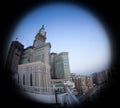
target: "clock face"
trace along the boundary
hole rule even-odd
[[[43,37],[45,34],[45,32],[44,31],[40,31],[40,33]]]

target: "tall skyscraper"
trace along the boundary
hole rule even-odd
[[[33,88],[34,88],[33,91],[36,90],[37,87],[41,87],[42,88],[38,90],[42,92],[40,93],[47,92],[48,92],[48,89],[47,89],[50,85],[50,78],[51,80],[50,73],[50,69],[49,58],[50,50],[51,46],[50,43],[46,43],[45,40],[46,42],[46,33],[44,29],[44,26],[42,26],[42,27],[39,31],[35,37],[35,39],[33,43],[33,46],[28,47],[25,49],[24,49],[21,61],[21,63],[22,64],[18,65],[18,81],[20,85],[24,87],[29,86]]]
[[[54,83],[61,81],[63,84],[64,80],[71,80],[69,62],[68,56],[68,52],[62,52],[58,54],[56,53],[50,53],[51,44],[50,43],[46,43],[46,32],[43,25],[38,32],[35,37],[35,40],[33,41],[33,45],[28,47],[24,49],[24,46],[19,42],[13,42],[9,52],[7,63],[8,64],[7,67],[10,63],[10,60],[12,63],[13,64],[8,67],[13,69],[11,71],[14,73],[16,73],[15,78],[16,78],[16,82],[25,90],[27,91],[41,93],[43,94],[50,93],[52,89],[51,88]],[[54,80],[51,79],[56,79]]]
[[[53,79],[57,78],[56,77],[55,68],[56,70],[55,65],[55,58],[57,55],[57,53],[50,53],[50,65],[51,69],[50,67],[51,78]]]
[[[55,57],[55,72],[56,78],[62,79],[63,78],[71,77],[70,72],[69,61],[68,56],[68,52],[63,52],[61,53],[56,56]]]
[[[69,64],[68,53],[69,52],[62,52],[58,54],[56,53],[51,53],[50,56],[51,72],[51,74],[52,78],[57,79],[63,79],[71,77]]]

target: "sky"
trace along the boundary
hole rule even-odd
[[[89,74],[94,72],[98,72],[104,70],[108,68],[110,63],[111,57],[110,43],[109,41],[108,34],[105,29],[104,26],[97,17],[92,12],[88,10],[83,7],[79,7],[75,5],[71,4],[64,4],[60,3],[58,4],[47,4],[40,7],[39,6],[34,9],[23,16],[23,18],[18,22],[17,26],[13,31],[11,41],[15,40],[16,38],[23,44],[25,48],[31,45],[33,45],[33,41],[34,41],[36,33],[38,32],[42,25],[44,25],[45,29],[46,33],[47,32],[46,36],[47,38],[46,42],[50,42],[52,47],[51,48],[51,52],[55,52],[57,53],[64,52],[68,52],[69,54],[70,71],[71,73],[84,74]]]

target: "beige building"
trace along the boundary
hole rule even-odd
[[[88,89],[92,89],[93,87],[93,80],[91,74],[90,76],[86,76],[86,84],[88,87]]]
[[[33,46],[30,46],[23,50],[22,58],[21,60],[21,64],[18,65],[18,75],[16,77],[18,83],[21,87],[22,88],[27,91],[35,92],[45,94],[51,93],[51,89],[52,89],[50,84],[51,79],[50,72],[50,68],[49,57],[51,45],[50,44],[45,42],[46,38],[46,32],[44,30],[44,26],[42,26],[42,27],[39,31],[35,37],[35,39],[33,43]]]
[[[89,90],[93,88],[93,81],[92,76],[88,76],[78,75],[73,74],[72,77],[72,79],[75,84],[76,89],[81,93],[85,93],[89,91]]]
[[[55,92],[55,88],[58,87],[62,90],[60,91],[64,91],[64,87],[63,85],[64,81],[72,80],[70,76],[69,60],[68,56],[68,52],[62,52],[58,54],[54,53],[55,54],[50,53],[51,45],[50,43],[46,42],[46,32],[44,28],[44,26],[42,26],[36,35],[34,41],[33,40],[33,45],[28,47],[24,49],[24,46],[19,42],[17,40],[12,42],[11,46],[9,50],[6,66],[8,71],[9,69],[12,74],[13,74],[12,76],[16,81],[16,82],[23,90],[32,92],[36,93],[47,94],[54,94]]]
[[[17,81],[22,88],[25,88],[23,89],[29,91],[34,92],[38,92],[43,94],[46,93],[50,92],[50,79],[51,81],[50,74],[50,66],[48,64],[44,64],[44,63],[37,61],[39,62],[35,62],[24,64],[18,65],[18,76],[17,80],[18,79]]]

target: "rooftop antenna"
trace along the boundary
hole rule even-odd
[[[42,29],[44,29],[44,25],[42,25]]]

